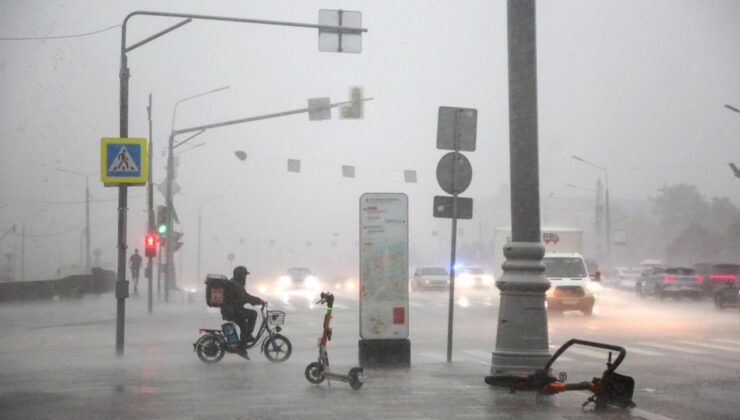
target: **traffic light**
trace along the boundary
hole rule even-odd
[[[168,224],[168,220],[169,212],[167,207],[160,205],[157,209],[157,233],[162,237],[166,236],[169,229]]]
[[[176,251],[180,249],[180,248],[183,244],[183,242],[180,242],[181,237],[183,236],[183,232],[179,232],[173,231],[174,251]]]
[[[145,237],[145,256],[152,258],[156,256],[157,237],[156,234],[152,232],[148,232]]]

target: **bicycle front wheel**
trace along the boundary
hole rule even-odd
[[[289,358],[292,352],[292,345],[288,338],[280,334],[276,334],[264,341],[263,351],[267,359],[272,362],[284,362]]]

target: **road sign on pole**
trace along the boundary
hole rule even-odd
[[[477,110],[470,108],[463,108],[449,107],[441,106],[438,112],[437,148],[443,150],[471,151],[475,151],[476,145],[477,119]]]
[[[436,174],[438,182],[441,188],[446,192],[453,195],[460,194],[466,190],[470,184],[472,179],[472,168],[468,159],[460,153],[456,152],[450,152],[443,156],[438,163]]]
[[[101,138],[101,180],[105,186],[119,186],[124,184],[128,186],[142,186],[146,184],[147,180],[147,140],[144,138]]]
[[[453,200],[457,200],[457,208],[456,215],[457,219],[465,219],[467,220],[472,219],[473,209],[473,199],[471,198],[443,196],[434,196],[434,203],[433,216],[439,218],[453,218],[454,203]]]
[[[346,28],[345,31],[329,28],[319,28],[319,36],[318,43],[319,51],[324,52],[362,53],[362,42],[360,29],[362,28],[362,16],[361,12],[355,11],[333,10],[321,9],[319,12],[319,25]],[[347,31],[351,29],[357,29],[357,31]]]

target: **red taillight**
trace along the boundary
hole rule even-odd
[[[717,280],[736,280],[736,275],[726,274],[712,274],[711,276],[710,274],[710,279]]]
[[[694,275],[696,276],[693,276],[693,280],[696,281],[703,281],[703,280],[702,276],[698,275]]]
[[[676,278],[675,275],[664,274],[663,276],[663,280],[666,281],[675,281]]]

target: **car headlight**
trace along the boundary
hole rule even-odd
[[[347,279],[345,283],[345,288],[348,290],[353,290],[355,287],[355,283],[354,279],[350,279]]]
[[[600,291],[604,288],[598,283],[590,282],[587,287],[589,291],[594,292]]]
[[[305,278],[304,283],[305,287],[312,290],[316,290],[320,287],[318,279],[314,276],[310,275]]]
[[[468,287],[472,286],[473,280],[473,278],[468,274],[463,274],[458,278],[459,286],[464,287]]]
[[[292,286],[292,278],[286,275],[283,275],[278,279],[277,286],[278,289],[281,290],[289,288]]]

